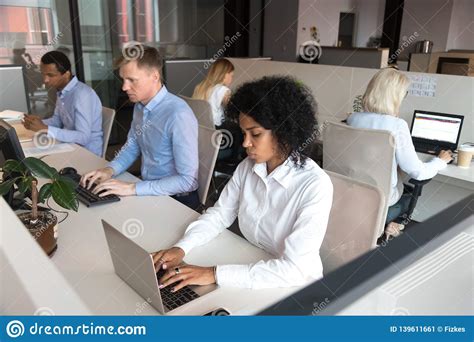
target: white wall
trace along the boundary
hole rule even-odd
[[[454,49],[469,49],[474,50],[474,0],[454,0],[452,13],[447,42],[447,50]]]
[[[306,41],[311,40],[309,27],[316,26],[318,30],[321,46],[336,46],[337,42],[340,12],[351,12],[356,14],[355,35],[355,46],[365,48],[370,36],[380,36],[382,31],[385,0],[299,0],[297,47]]]
[[[382,33],[385,5],[385,0],[357,0],[356,29],[356,36],[355,47],[366,47],[370,37],[381,37]]]

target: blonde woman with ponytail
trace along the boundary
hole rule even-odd
[[[211,66],[205,79],[196,86],[192,97],[196,99],[206,100],[210,103],[213,115],[213,120],[216,127],[221,126],[224,120],[224,108],[229,100],[231,92],[229,88],[233,77],[234,65],[228,60],[224,58],[216,60]]]

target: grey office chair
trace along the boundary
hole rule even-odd
[[[383,214],[384,206],[384,196],[381,190],[377,187],[330,171],[326,171],[330,177],[333,185],[333,201],[326,232],[320,251],[323,267],[324,274],[328,274],[329,272],[354,259],[375,247],[380,227],[386,218]]]
[[[199,164],[198,181],[199,185],[198,192],[201,205],[204,209],[213,174],[214,168],[219,150],[222,137],[222,133],[217,130],[208,128],[203,126],[199,126],[198,149],[199,147]]]
[[[102,119],[103,141],[103,145],[102,158],[105,158],[108,144],[114,120],[115,114],[116,113],[114,109],[109,108],[105,107],[102,107]]]
[[[219,149],[217,160],[214,167],[215,175],[225,179],[224,183],[229,180],[237,166],[242,159],[237,154],[238,149],[233,145]],[[198,125],[211,129],[215,129],[211,106],[207,101],[190,98],[182,95],[177,95],[180,97],[188,104],[193,111],[198,121]],[[222,140],[226,146],[231,141],[239,146],[240,146],[240,141],[235,134],[240,134],[240,129],[237,133],[227,130],[223,130]],[[219,192],[216,187],[216,196]]]
[[[328,123],[323,133],[323,169],[341,174],[354,179],[379,187],[382,191],[384,195],[384,217],[387,217],[388,207],[388,201],[391,189],[392,164],[395,163],[395,146],[393,137],[389,131],[370,129],[364,129],[351,127],[345,124],[337,123]],[[423,187],[430,180],[418,181],[410,178],[409,182],[413,187],[405,185],[405,191],[411,195],[410,207],[398,217],[395,221],[400,223],[407,224],[411,221],[411,217]],[[385,222],[382,222],[379,228],[379,236],[382,236],[384,232]],[[401,187],[402,185],[401,177],[398,177]]]
[[[213,119],[212,110],[210,105],[207,101],[190,98],[182,95],[177,95],[180,97],[187,103],[194,113],[197,119],[199,125],[211,129],[215,129],[215,127]]]

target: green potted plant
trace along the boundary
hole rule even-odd
[[[353,112],[361,112],[363,111],[363,107],[362,103],[363,95],[358,95],[354,98],[353,103]]]
[[[31,211],[23,212],[18,214],[19,218],[45,252],[50,255],[57,249],[57,233],[58,219],[56,215],[49,211],[38,211],[38,203],[45,203],[51,196],[57,204],[63,208],[78,211],[78,202],[75,191],[76,185],[74,181],[61,175],[55,168],[51,167],[39,158],[29,157],[22,161],[12,160],[6,160],[1,170],[3,173],[3,178],[0,182],[0,195],[4,195],[11,191],[17,190],[24,198],[29,190],[31,201]],[[38,190],[38,181],[36,177],[50,180],[50,182],[46,183]]]

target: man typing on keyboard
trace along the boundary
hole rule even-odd
[[[127,141],[114,159],[107,167],[87,173],[81,178],[81,185],[90,189],[94,183],[98,183],[93,192],[104,196],[115,194],[120,196],[141,195],[168,195],[195,210],[199,205],[199,200],[197,192],[198,160],[198,128],[195,116],[191,109],[183,100],[168,92],[161,80],[162,59],[158,51],[154,48],[142,45],[134,45],[123,49],[123,54],[116,62],[120,75],[123,80],[122,90],[126,92],[131,102],[135,103],[133,118]],[[136,183],[130,183],[111,178],[125,172],[141,154],[141,176],[143,180]]]

